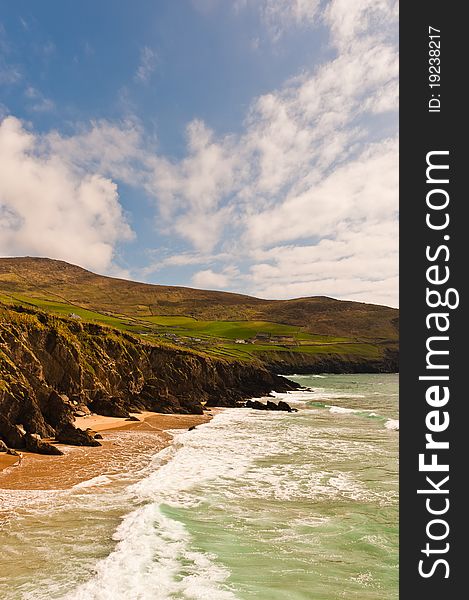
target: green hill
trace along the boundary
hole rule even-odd
[[[0,258],[0,302],[8,306],[20,306],[87,322],[97,322],[130,333],[151,343],[187,347],[206,355],[248,361],[257,360],[282,372],[316,369],[342,371],[397,370],[398,326],[398,311],[392,308],[363,303],[340,301],[325,297],[300,298],[289,300],[266,300],[239,294],[174,286],[160,286],[101,276],[65,262],[42,258]]]

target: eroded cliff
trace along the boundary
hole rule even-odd
[[[209,405],[234,406],[236,401],[268,393],[272,390],[283,391],[297,387],[292,382],[271,373],[260,364],[213,359],[202,354],[169,346],[146,343],[130,335],[104,326],[57,317],[40,312],[19,307],[0,307],[0,438],[11,448],[29,448],[38,437],[56,437],[72,423],[76,412],[90,410],[99,414],[126,417],[130,411],[149,410],[161,412],[202,413],[202,401]]]

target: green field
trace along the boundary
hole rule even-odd
[[[78,315],[83,321],[100,323],[127,332],[155,343],[161,342],[184,347],[189,347],[214,356],[247,360],[285,352],[308,355],[338,355],[373,359],[381,356],[382,350],[378,345],[349,338],[308,333],[301,327],[257,320],[246,321],[204,320],[181,316],[134,316],[104,313],[83,308],[74,304],[18,294],[0,294],[0,300],[6,304],[16,304],[37,309],[64,317],[74,318],[70,315]],[[253,341],[258,334],[267,334],[271,339]],[[237,339],[246,341],[246,343],[233,343]],[[284,336],[288,339],[277,338],[274,336]]]
[[[177,334],[189,336],[208,336],[232,340],[239,339],[247,340],[260,333],[275,336],[289,336],[300,342],[335,342],[348,341],[347,338],[310,334],[298,327],[264,321],[208,321],[185,317],[154,316],[139,319],[167,328]]]

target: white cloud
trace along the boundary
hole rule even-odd
[[[153,73],[156,69],[158,58],[157,53],[148,46],[144,46],[140,52],[140,62],[135,74],[135,80],[142,83],[148,83]]]
[[[278,41],[286,31],[292,27],[306,26],[310,26],[317,23],[319,19],[320,0],[237,0],[233,6],[235,12],[239,12],[249,6],[258,11],[270,37],[274,41]]]
[[[55,107],[55,103],[50,99],[45,97],[40,91],[30,85],[25,91],[25,95],[31,102],[30,107],[32,111],[39,112],[47,112],[53,110]]]
[[[200,271],[194,274],[192,278],[192,283],[194,287],[205,289],[226,289],[229,282],[229,278],[225,274],[221,273],[217,273],[209,269]]]
[[[0,85],[9,85],[14,84],[20,81],[22,77],[21,71],[18,66],[7,64],[1,56],[0,58]]]
[[[350,163],[359,168],[355,158],[367,149],[368,130],[364,117],[393,109],[398,72],[396,49],[387,44],[371,45],[364,43],[360,46],[313,71],[286,83],[282,89],[263,95],[253,102],[247,118],[245,132],[239,136],[227,136],[217,139],[204,123],[195,121],[189,125],[187,157],[177,163],[159,157],[149,166],[153,171],[146,189],[158,198],[162,215],[172,219],[174,230],[192,240],[200,250],[203,235],[190,232],[205,220],[208,233],[204,249],[215,246],[227,224],[232,228],[251,220],[263,221],[267,232],[271,224],[267,220],[271,206],[284,206],[285,214],[294,197],[306,196],[313,188],[324,189],[330,172]],[[220,211],[221,206],[228,204],[232,211]]]
[[[144,268],[140,269],[139,274],[145,278],[152,274],[167,268],[192,266],[196,265],[201,266],[209,266],[219,262],[225,262],[230,261],[233,257],[230,253],[206,254],[198,252],[183,252],[179,254],[168,254],[166,250],[157,249],[147,252],[151,258],[149,262]],[[224,268],[224,273],[233,276],[235,271],[238,276],[239,274],[238,268]]]
[[[393,222],[369,222],[365,226],[359,225],[352,226],[348,223],[340,229],[333,239],[324,238],[318,244],[298,245],[282,245],[264,250],[257,250],[255,254],[256,261],[250,271],[249,277],[253,293],[262,297],[287,297],[311,295],[325,295],[390,305],[397,305],[398,243],[396,228]]]
[[[195,249],[206,253],[218,247],[232,250],[231,262],[245,261],[252,264],[244,284],[250,292],[277,297],[327,293],[341,297],[397,304],[397,138],[379,139],[373,124],[374,115],[396,111],[398,76],[396,3],[383,0],[363,0],[353,3],[333,0],[320,15],[318,2],[284,3],[266,0],[261,5],[265,21],[278,22],[278,36],[287,27],[323,21],[330,29],[330,41],[338,53],[334,59],[285,83],[282,88],[263,95],[252,103],[242,135],[217,137],[201,122],[191,124],[187,157],[179,162],[156,160],[150,190],[164,208],[161,215],[171,216],[172,230],[192,243]],[[259,258],[273,246],[280,254]],[[297,245],[299,252],[290,251],[282,244]],[[207,279],[214,271],[200,271]],[[375,233],[379,227],[387,235]],[[241,10],[246,1],[236,7]]]
[[[214,139],[213,132],[200,121],[196,120],[190,123],[187,128],[187,143],[189,151],[187,158],[177,163],[161,157],[148,157],[146,161],[147,175],[145,186],[148,192],[157,199],[161,216],[165,224],[165,228],[168,233],[175,233],[191,242],[196,249],[203,252],[211,251],[218,242],[225,226],[229,221],[231,212],[229,207],[221,207],[219,202],[238,186],[236,178],[242,168],[238,145],[234,145],[230,136],[218,141]]]
[[[113,260],[117,243],[132,238],[132,233],[125,219],[119,202],[116,183],[96,173],[73,169],[60,155],[44,148],[39,137],[26,131],[21,122],[14,117],[8,117],[0,124],[0,254],[5,256],[26,255],[46,256],[64,260],[102,272],[114,269]]]
[[[45,56],[48,57],[56,53],[57,48],[53,42],[49,40],[49,41],[42,46],[42,51]]]
[[[303,25],[310,25],[316,22],[320,5],[320,0],[290,0],[288,3],[283,0],[264,0],[261,4],[261,14],[273,38],[276,39],[280,38],[286,29],[294,25],[298,26]]]
[[[278,36],[288,27],[308,26],[321,22],[329,27],[330,41],[336,52],[334,59],[307,70],[280,87],[253,100],[240,133],[219,136],[205,123],[197,118],[187,125],[187,154],[178,160],[159,154],[155,143],[134,118],[118,123],[97,121],[66,138],[54,132],[30,143],[37,151],[23,150],[23,157],[49,168],[52,161],[72,189],[66,193],[76,199],[78,187],[89,181],[100,200],[107,199],[117,217],[113,223],[126,228],[112,179],[144,189],[156,206],[158,230],[183,242],[177,253],[143,269],[147,274],[164,267],[200,265],[191,282],[198,287],[234,288],[266,297],[287,297],[316,294],[389,304],[397,303],[397,134],[385,138],[378,136],[376,116],[396,123],[398,73],[396,3],[384,0],[331,1],[323,11],[319,2],[284,2],[265,0],[260,4],[266,22],[277,23]],[[6,227],[13,230],[21,225],[21,216],[10,201],[2,216]],[[111,223],[104,235],[111,258],[104,259],[109,265],[116,242]],[[142,71],[142,81],[152,73]]]
[[[25,31],[29,31],[30,28],[28,22],[21,16],[19,16],[19,20],[22,26]]]
[[[9,41],[8,41],[4,26],[0,22],[0,85],[12,85],[18,83],[22,78],[22,73],[20,67],[6,58],[11,54],[11,49]]]
[[[268,246],[280,241],[299,240],[314,236],[319,238],[324,236],[329,237],[342,226],[365,228],[368,222],[396,220],[398,186],[397,175],[397,142],[387,141],[369,147],[355,159],[347,162],[321,179],[303,187],[300,191],[288,194],[283,202],[260,212],[247,216],[245,223],[247,238],[254,246]]]
[[[223,208],[215,212],[190,211],[176,219],[175,225],[173,229],[177,234],[191,243],[196,250],[203,252],[211,252],[218,242],[224,229],[228,222],[230,212],[228,208]]]
[[[391,34],[397,36],[396,23],[398,15],[398,2],[394,0],[356,0],[352,2],[348,0],[333,0],[326,5],[324,17],[331,30],[331,37],[334,44],[340,51],[345,52],[350,51],[355,45],[360,44],[363,37],[368,38],[370,44],[376,45]]]
[[[85,170],[94,171],[130,184],[142,185],[142,164],[136,164],[142,161],[148,151],[143,148],[143,131],[139,123],[134,120],[127,119],[120,122],[111,123],[105,120],[92,121],[89,125],[79,127],[75,133],[67,137],[53,131],[43,138],[42,143],[47,147],[48,151],[60,155],[71,167],[77,166]]]

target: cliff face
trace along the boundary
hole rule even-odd
[[[42,437],[53,437],[72,422],[76,411],[90,411],[111,416],[127,416],[129,411],[146,409],[161,412],[202,413],[202,400],[209,405],[234,406],[237,400],[264,394],[272,390],[283,391],[297,387],[292,383],[271,373],[260,365],[212,359],[203,355],[169,347],[147,344],[129,335],[102,326],[55,317],[33,311],[2,309],[0,324],[0,437],[9,447],[24,448],[31,434],[38,434]]]
[[[312,355],[290,352],[271,352],[264,355],[259,353],[259,358],[268,369],[273,372],[286,375],[295,373],[299,374],[330,373],[397,373],[399,369],[399,352],[397,344],[390,344],[379,357],[369,357],[365,358],[361,356],[342,354]]]

